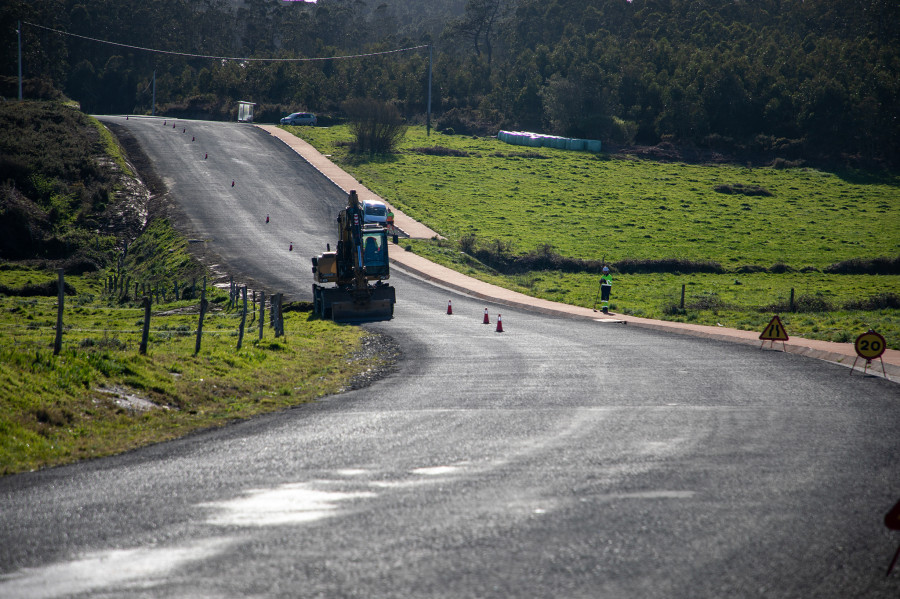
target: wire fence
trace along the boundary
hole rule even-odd
[[[126,349],[137,343],[140,353],[145,354],[152,343],[169,343],[174,339],[195,337],[194,355],[201,353],[203,337],[237,337],[236,349],[241,349],[247,327],[258,329],[258,339],[262,342],[267,326],[276,338],[284,336],[283,293],[266,295],[264,291],[236,285],[233,276],[229,278],[228,299],[225,303],[218,288],[208,289],[206,277],[181,284],[174,282],[169,285],[134,283],[127,277],[110,276],[105,280],[101,297],[88,294],[67,297],[64,274],[61,269],[58,273],[58,294],[55,300],[46,297],[0,296],[0,349],[45,349],[52,346],[55,355],[64,348],[83,348],[92,347]],[[212,306],[207,298],[207,291],[216,296]],[[128,304],[139,301],[139,306]]]

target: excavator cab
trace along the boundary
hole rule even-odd
[[[375,279],[382,280],[388,278],[389,272],[387,236],[384,228],[377,225],[366,225],[363,229],[362,235],[363,241],[363,262],[367,279]]]

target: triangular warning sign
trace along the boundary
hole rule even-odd
[[[783,325],[778,315],[775,315],[764,329],[759,338],[762,340],[776,341],[787,341],[789,338]]]

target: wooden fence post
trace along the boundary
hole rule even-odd
[[[151,298],[144,295],[143,299],[144,317],[142,333],[142,337],[140,345],[139,352],[142,356],[146,354],[150,327],[151,307]]]
[[[282,305],[283,294],[279,293],[276,295],[277,299],[277,309],[276,307],[277,314],[275,320],[275,333],[276,337],[284,336]]]
[[[207,301],[205,297],[205,285],[201,292],[200,312],[197,333],[195,348],[195,355],[199,354],[201,347],[203,321],[207,307]]]
[[[790,294],[789,311],[794,313],[795,309],[795,289],[791,288]]]
[[[54,343],[54,355],[58,355],[61,350],[63,320],[64,298],[64,269],[58,269],[58,309],[55,340]]]
[[[259,340],[262,341],[263,337],[264,329],[265,317],[264,319],[265,311],[265,295],[264,291],[260,291],[259,314]]]
[[[247,289],[245,285],[242,290],[243,302],[243,307],[241,319],[239,329],[239,337],[237,347],[239,351],[242,347],[242,343],[246,321],[247,311]]]
[[[684,310],[685,294],[685,284],[682,284],[681,295],[680,305],[680,309]]]

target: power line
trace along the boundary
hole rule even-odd
[[[27,25],[59,34],[104,44],[136,50],[183,57],[235,61],[258,62],[305,62],[334,60],[369,57],[409,51],[429,47],[424,45],[363,54],[327,57],[299,58],[263,58],[218,56],[176,52],[125,44],[98,39],[59,30],[27,22],[22,22],[23,25]]]

